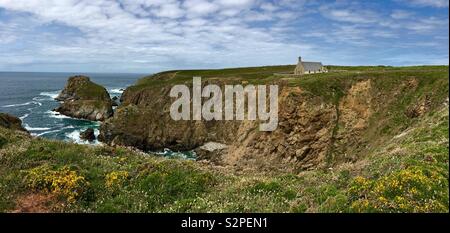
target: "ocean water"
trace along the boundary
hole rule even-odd
[[[71,118],[52,111],[55,108],[59,105],[60,102],[53,100],[64,87],[69,77],[80,73],[46,73],[24,72],[0,72],[0,112],[9,113],[20,118],[24,126],[32,135],[52,139],[68,141],[83,144],[96,144],[100,142],[96,141],[92,142],[85,141],[80,139],[80,133],[90,127],[94,129],[97,136],[100,122],[89,121]],[[123,89],[135,83],[135,81],[141,77],[145,76],[145,74],[118,74],[88,73],[83,75],[90,77],[92,81],[105,87],[108,91],[111,97],[116,96],[120,97]]]

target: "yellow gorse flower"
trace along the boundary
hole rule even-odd
[[[66,166],[56,170],[52,170],[47,166],[43,166],[37,167],[30,170],[27,173],[26,179],[29,187],[37,191],[42,191],[58,195],[63,196],[71,203],[75,202],[78,197],[84,192],[86,187],[88,183],[83,176],[78,175],[76,171],[72,171]]]
[[[126,171],[114,171],[106,175],[105,182],[107,187],[111,189],[114,189],[120,187],[125,181],[129,176],[129,173]]]

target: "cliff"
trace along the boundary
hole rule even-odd
[[[67,116],[96,121],[102,121],[112,116],[113,112],[111,100],[107,90],[103,87],[90,81],[89,77],[83,76],[73,76],[68,79],[68,83],[55,100],[62,101],[61,105],[54,110]]]
[[[18,118],[9,114],[4,113],[0,113],[0,127],[3,127],[9,129],[22,131],[27,132],[27,131],[22,125],[22,121]]]
[[[293,66],[276,66],[274,67],[245,68],[218,70],[172,71],[160,73],[140,80],[133,86],[126,89],[122,96],[122,105],[118,108],[114,117],[106,121],[101,127],[100,139],[109,144],[133,146],[145,150],[155,150],[166,148],[177,150],[188,150],[197,149],[209,142],[224,144],[227,148],[211,156],[201,155],[216,164],[239,167],[245,169],[271,170],[275,169],[292,170],[306,170],[332,167],[339,164],[358,161],[368,153],[417,122],[420,117],[440,106],[448,96],[448,78],[447,67],[408,67],[404,68],[386,67],[329,67],[331,73],[310,75],[300,78],[274,76],[273,73],[292,70]],[[279,102],[279,126],[274,132],[260,132],[257,128],[260,122],[250,121],[175,121],[170,118],[169,109],[173,99],[169,97],[169,91],[174,84],[183,83],[191,85],[192,76],[202,76],[205,85],[212,82],[221,86],[225,84],[264,84],[275,83],[280,85]],[[342,71],[333,73],[333,69]]]

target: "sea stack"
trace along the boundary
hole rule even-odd
[[[68,82],[65,87],[55,99],[61,101],[61,105],[54,110],[60,113],[71,117],[96,121],[101,121],[105,120],[113,115],[113,111],[110,96],[105,88],[91,81],[89,77],[83,76],[73,76],[68,79]]]

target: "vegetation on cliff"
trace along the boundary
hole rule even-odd
[[[0,211],[123,212],[449,212],[449,159],[448,67],[362,67],[340,72],[312,75],[299,79],[282,78],[269,75],[260,79],[247,77],[245,82],[264,83],[282,80],[287,89],[282,94],[285,107],[280,113],[284,123],[279,125],[281,130],[252,138],[262,154],[266,148],[260,140],[268,141],[276,149],[258,157],[253,154],[238,155],[236,166],[163,158],[119,147],[104,146],[92,147],[36,138],[0,126]],[[135,86],[127,90],[124,98],[126,105],[120,108],[137,127],[142,128],[142,122],[153,113],[144,107],[148,100],[144,97],[158,81],[144,78]],[[165,77],[171,78],[173,82],[189,82],[192,71],[157,73],[166,83]],[[280,157],[275,168],[262,163],[264,159],[270,160],[271,155]],[[124,121],[118,121],[113,127],[132,127]],[[318,132],[329,136],[315,141]],[[289,146],[277,148],[278,143],[283,141]],[[290,152],[303,159],[293,160],[290,156]],[[331,71],[345,69],[341,67],[328,67]],[[288,167],[289,162],[301,166]],[[303,167],[314,161],[313,167]],[[308,103],[299,107],[306,98]],[[296,114],[305,111],[306,115]],[[154,101],[161,101],[153,96]]]
[[[106,89],[103,87],[90,81],[89,77],[83,76],[73,76],[68,79],[68,83],[55,100],[62,101],[61,105],[55,110],[60,113],[72,117],[98,121],[102,121],[112,116],[113,112],[111,99]]]

